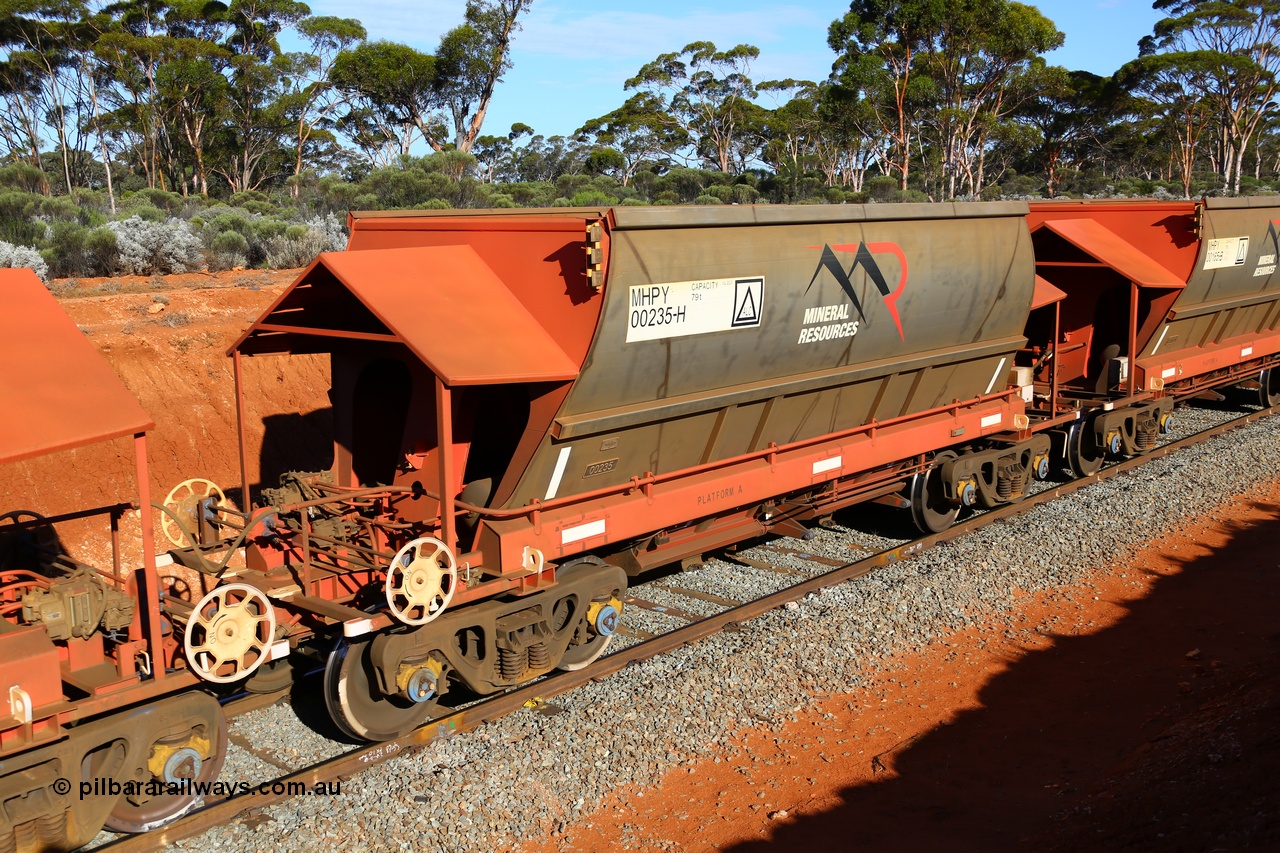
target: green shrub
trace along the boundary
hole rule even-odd
[[[126,214],[125,218],[117,221],[124,221],[135,218],[148,222],[157,223],[161,223],[166,221],[168,217],[164,212],[159,209],[149,205],[144,204],[140,206],[129,208],[120,207],[119,213],[123,216]]]
[[[930,200],[928,195],[923,191],[911,189],[912,190],[898,191],[893,196],[892,201],[896,203],[928,203]]]
[[[249,219],[238,212],[227,211],[219,213],[209,220],[204,229],[211,234],[210,239],[225,232],[232,231],[246,238],[253,233]]]
[[[28,193],[40,193],[47,187],[47,180],[43,172],[31,163],[19,162],[0,167],[0,187],[11,188]]]
[[[555,186],[548,182],[521,182],[504,185],[503,189],[515,202],[519,207],[546,207],[550,205],[556,196]]]
[[[206,260],[211,271],[231,269],[237,267],[245,267],[248,263],[249,244],[244,235],[235,230],[229,229],[215,235],[210,242]]]
[[[864,184],[864,188],[871,200],[877,202],[889,202],[898,191],[899,183],[894,177],[881,175],[867,179]]]
[[[289,226],[287,222],[274,219],[258,219],[250,221],[250,234],[253,241],[264,242],[274,237],[285,233]]]
[[[33,214],[43,197],[23,191],[12,190],[0,193],[0,240],[14,245],[35,246],[44,240],[47,229],[45,223],[33,218]]]
[[[261,203],[270,203],[270,197],[266,194],[260,191],[252,190],[246,190],[232,194],[228,200],[230,206],[248,209],[245,205],[250,202]]]
[[[119,270],[119,254],[116,233],[107,226],[92,228],[85,237],[85,252],[91,262],[92,276],[109,276],[117,274]]]
[[[185,207],[186,201],[180,194],[166,191],[158,188],[148,187],[133,191],[122,198],[118,206],[121,212],[129,211],[135,213],[146,207],[151,207],[169,213],[179,212]]]
[[[569,200],[570,206],[577,207],[598,207],[609,206],[615,203],[615,199],[596,189],[587,189],[574,194]]]

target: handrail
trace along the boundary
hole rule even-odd
[[[880,421],[876,420],[842,431],[780,445],[771,443],[763,449],[663,474],[647,473],[643,476],[633,476],[626,482],[582,493],[544,501],[535,498],[521,507],[498,509],[478,506],[454,499],[455,515],[475,514],[482,518],[497,520],[518,518],[616,494],[626,494],[651,486],[683,478],[874,431],[935,414],[953,413],[985,403],[1014,397],[1020,390],[1015,388],[978,396],[966,401],[955,400],[949,405]],[[191,549],[210,574],[219,574],[227,568],[232,554],[240,547],[257,523],[279,513],[290,513],[356,499],[404,495],[441,500],[439,495],[416,483],[412,486],[383,486],[352,488],[322,484],[333,496],[277,506],[260,508],[248,515],[245,526],[235,538],[219,545],[228,550],[218,565],[205,559],[196,546]],[[152,504],[158,509],[169,514],[191,542],[197,541],[172,511],[160,504]]]

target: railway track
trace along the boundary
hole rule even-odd
[[[1280,411],[1280,406],[1252,412],[1165,444],[1144,455],[1112,464],[1093,476],[1049,487],[1018,502],[978,514],[943,532],[914,539],[847,562],[770,542],[754,550],[755,558],[730,553],[725,559],[796,582],[774,592],[745,602],[684,587],[677,575],[632,591],[627,604],[636,610],[658,613],[682,625],[660,633],[639,629],[620,631],[632,643],[582,670],[555,674],[506,693],[478,701],[401,738],[376,745],[359,747],[267,781],[254,793],[213,801],[166,828],[142,835],[120,837],[99,846],[99,850],[140,851],[156,849],[229,822],[245,812],[285,801],[303,786],[310,791],[318,784],[340,780],[395,757],[478,726],[527,706],[540,706],[547,700],[643,660],[663,654],[722,631],[734,630],[737,625],[828,587],[849,581],[973,532],[989,524],[1020,515],[1100,481],[1120,477],[1157,458],[1164,457]],[[227,715],[235,717],[280,701],[278,695],[240,697],[226,704]],[[719,608],[708,616],[654,599],[658,589]],[[798,562],[816,569],[815,575],[782,564]]]

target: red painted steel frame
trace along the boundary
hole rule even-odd
[[[1167,385],[1178,382],[1185,382],[1201,375],[1247,363],[1280,353],[1280,332],[1271,332],[1264,335],[1242,335],[1213,346],[1177,351],[1167,361],[1164,356],[1144,359],[1137,364],[1138,369],[1142,370],[1145,384],[1150,386],[1151,380],[1159,378]]]
[[[139,603],[145,603],[145,620],[143,626],[151,660],[152,677],[157,683],[166,679],[165,657],[162,644],[162,626],[159,603],[160,595],[158,573],[155,560],[155,547],[145,433],[138,433],[135,437],[135,451],[139,498],[139,513],[143,552],[142,581],[138,582],[136,570],[132,576],[138,589]]]
[[[457,549],[457,541],[455,529],[455,499],[453,486],[454,452],[453,454],[452,404],[451,389],[437,376],[436,381],[437,425],[440,451],[439,458],[441,521],[441,531],[442,539],[449,548],[456,553]]]
[[[480,510],[487,518],[500,519],[490,523],[501,539],[498,566],[520,565],[524,546],[536,547],[555,561],[612,543],[624,543],[669,527],[679,526],[738,507],[766,501],[957,443],[959,434],[967,441],[1009,431],[1015,415],[1024,414],[1024,406],[1016,391],[1004,391],[984,397],[784,446],[775,446],[738,457],[663,475],[634,478],[629,484],[503,511]],[[705,501],[707,493],[729,491],[716,506]]]

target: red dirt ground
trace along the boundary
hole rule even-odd
[[[528,848],[541,851],[618,849],[627,824],[642,850],[1171,850],[1280,849],[1280,790],[1273,780],[1280,763],[1280,559],[1278,552],[1280,484],[1274,484],[1151,546],[1129,565],[1099,571],[1089,583],[1061,592],[1026,597],[1012,617],[954,636],[873,676],[872,687],[858,693],[821,697],[778,730],[757,727],[741,733],[732,756],[699,760],[670,771],[657,789],[617,791],[601,808]]]

